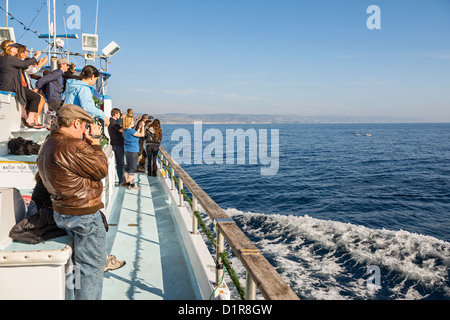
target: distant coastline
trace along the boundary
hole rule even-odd
[[[236,114],[232,113],[210,114],[197,114],[177,113],[155,114],[148,113],[158,119],[165,124],[191,124],[199,120],[204,124],[308,124],[331,123],[420,123],[425,121],[417,118],[403,117],[383,117],[375,116],[371,117],[353,116],[305,116],[290,114]],[[135,113],[136,117],[143,113]]]

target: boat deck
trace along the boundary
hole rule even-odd
[[[173,222],[173,211],[170,206],[160,183],[156,177],[151,177],[144,174],[135,174],[135,183],[141,190],[131,190],[121,187],[116,188],[115,201],[108,218],[109,228],[107,235],[108,253],[116,256],[118,260],[126,260],[126,265],[117,270],[105,272],[102,299],[127,300],[133,299],[170,300],[192,300],[201,299],[200,293],[192,269],[187,261],[187,256],[180,241],[180,236]]]

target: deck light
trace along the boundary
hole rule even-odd
[[[11,40],[15,42],[15,38],[14,29],[11,27],[0,27],[0,42],[2,42],[6,40]]]
[[[82,50],[84,51],[97,52],[98,50],[98,35],[94,34],[82,34]]]
[[[105,47],[102,51],[107,58],[108,56],[108,58],[115,54],[120,48],[118,44],[113,41]]]

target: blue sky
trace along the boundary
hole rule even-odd
[[[125,1],[99,0],[98,34],[101,49],[113,40],[121,46],[121,50],[111,59],[110,71],[113,75],[108,83],[108,93],[117,107],[124,108],[133,107],[136,112],[161,113],[177,112],[190,113],[274,113],[297,114],[308,116],[325,115],[412,117],[425,121],[450,122],[450,0],[370,0],[313,0],[173,0]],[[69,20],[68,5],[78,5],[81,10],[81,30],[68,30],[73,33],[94,33],[96,1],[57,0],[57,32],[64,32],[63,17]],[[9,11],[28,27],[44,2],[40,0],[10,0]],[[380,9],[381,29],[368,30],[366,22],[372,15],[366,12],[369,5],[377,5]],[[47,34],[47,10],[45,4],[30,28]],[[45,49],[45,42],[27,31],[19,41],[36,49]],[[17,40],[23,34],[23,27],[14,20],[10,20],[9,25],[14,27]],[[71,51],[81,50],[81,40],[68,40]],[[0,10],[0,25],[4,27],[5,21],[4,12]],[[5,8],[6,1],[0,0],[0,7]],[[81,59],[74,59],[75,64],[82,65]]]

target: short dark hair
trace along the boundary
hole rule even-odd
[[[118,113],[122,114],[121,113],[120,109],[116,108],[113,108],[111,111],[111,116],[113,117]]]

